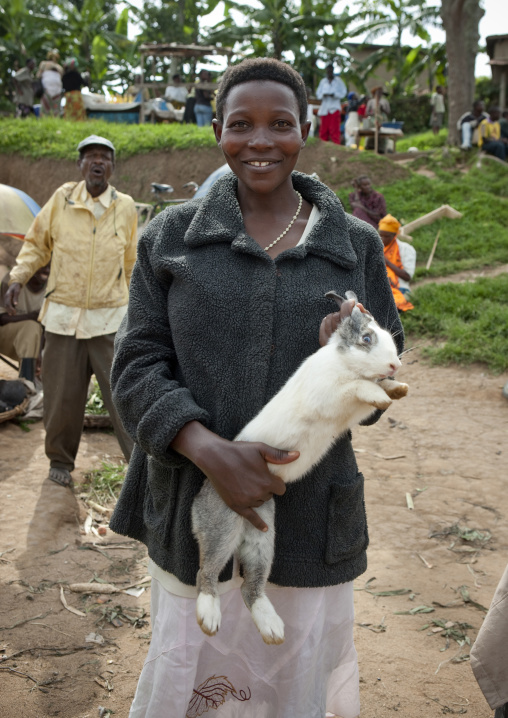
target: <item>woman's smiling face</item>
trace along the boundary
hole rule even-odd
[[[242,184],[252,191],[259,193],[267,193],[276,189],[286,181],[295,167],[301,149],[308,135],[310,123],[300,124],[298,102],[292,89],[284,84],[272,81],[251,81],[234,86],[227,96],[224,107],[222,124],[215,120],[214,129],[217,140],[220,144],[227,162]]]

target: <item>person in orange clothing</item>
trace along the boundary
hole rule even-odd
[[[405,297],[399,287],[399,278],[409,282],[411,278],[408,272],[405,270],[401,260],[397,238],[401,225],[396,218],[389,214],[379,220],[378,230],[384,246],[384,254],[388,277],[396,305],[399,311],[407,311],[415,308]]]

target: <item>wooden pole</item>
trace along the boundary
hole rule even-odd
[[[139,112],[139,124],[144,124],[144,96],[143,98],[144,92],[144,56],[141,52],[140,64],[141,68],[141,86],[140,90],[141,94],[141,100]]]
[[[436,236],[433,246],[426,265],[426,271],[430,268],[438,242],[440,234],[440,229],[439,229]]]
[[[379,143],[379,129],[378,122],[379,100],[379,96],[376,90],[375,107],[375,128],[374,145],[375,145],[374,149],[376,154],[378,153]]]

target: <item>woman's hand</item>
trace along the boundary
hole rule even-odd
[[[320,346],[325,346],[334,332],[335,332],[341,321],[346,317],[350,316],[355,305],[355,302],[352,298],[342,303],[341,307],[339,312],[332,313],[324,317],[321,323],[319,333],[319,340]],[[356,303],[356,306],[364,313],[370,314],[361,303]]]
[[[172,448],[188,458],[205,474],[228,507],[248,520],[259,530],[266,531],[267,527],[254,509],[272,498],[274,494],[283,495],[286,489],[285,483],[269,471],[267,462],[275,464],[286,464],[297,459],[300,452],[279,450],[260,442],[236,442],[223,439],[207,429],[198,422],[192,421],[183,427],[172,442]]]

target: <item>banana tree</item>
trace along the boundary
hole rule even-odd
[[[52,36],[47,14],[44,13],[42,4],[28,0],[4,0],[0,5],[0,95],[10,97],[12,92],[11,79],[11,71],[23,66],[26,60],[31,57],[40,59],[42,54],[49,48]]]
[[[362,21],[355,29],[355,36],[364,36],[363,42],[367,44],[381,36],[390,33],[394,36],[392,44],[375,50],[364,62],[363,73],[366,78],[380,63],[385,62],[394,72],[394,78],[392,84],[392,90],[395,95],[401,92],[405,89],[405,79],[410,76],[416,66],[420,53],[418,49],[412,54],[402,43],[403,32],[407,32],[412,36],[421,40],[425,45],[429,45],[431,40],[427,27],[440,26],[439,13],[439,7],[430,6],[423,0],[383,0],[379,3],[372,0],[364,0],[361,6],[360,13]]]

